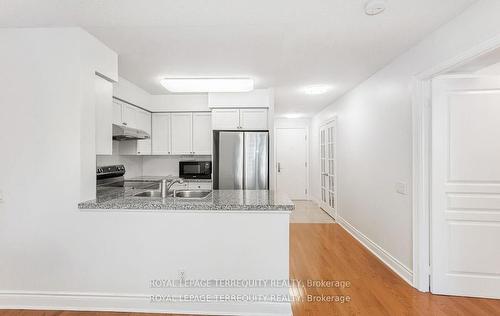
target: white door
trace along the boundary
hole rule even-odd
[[[321,126],[320,131],[320,172],[321,198],[320,205],[328,214],[334,218],[336,218],[337,197],[336,168],[336,121],[332,121],[325,125]]]
[[[213,130],[235,130],[239,129],[240,124],[239,119],[239,109],[213,109],[212,112],[212,126]]]
[[[193,145],[192,150],[194,154],[199,155],[211,155],[212,149],[212,132],[211,125],[212,127],[211,117],[211,113],[193,113],[193,138],[192,143]]]
[[[193,154],[192,149],[192,113],[171,113],[171,153],[174,155],[189,155]]]
[[[247,130],[268,130],[268,113],[267,109],[240,109],[240,128]]]
[[[171,136],[170,127],[170,113],[152,113],[152,131],[151,135],[152,145],[152,155],[170,155],[170,142]]]
[[[289,129],[281,128],[276,130],[276,144],[277,152],[276,154],[277,164],[276,168],[277,172],[277,190],[281,192],[285,192],[290,198],[298,200],[307,199],[307,174],[308,170],[307,163],[307,129]]]
[[[432,130],[432,194],[431,217],[431,292],[438,294],[500,298],[500,77],[461,77],[439,77],[433,81]]]

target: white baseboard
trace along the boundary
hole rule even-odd
[[[115,295],[76,293],[13,292],[9,293],[5,292],[0,292],[0,309],[54,310],[89,311],[141,312],[142,313],[159,313],[213,315],[255,315],[266,316],[277,315],[292,316],[291,304],[284,302],[238,302],[234,301],[224,302],[217,301],[209,302],[184,302],[152,303],[149,296],[145,295],[130,296],[124,295]]]
[[[339,215],[337,222],[348,232],[386,265],[397,274],[405,281],[413,287],[413,272],[407,267],[389,253],[366,236],[354,227]]]

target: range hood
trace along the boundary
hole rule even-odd
[[[146,132],[142,130],[132,128],[124,126],[118,125],[113,124],[113,139],[118,141],[133,140],[140,140],[149,139],[150,135]]]

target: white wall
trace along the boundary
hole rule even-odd
[[[500,75],[500,62],[491,65],[478,70],[478,71],[475,72],[475,74],[482,75],[496,75],[494,76]]]
[[[500,35],[500,20],[497,15],[500,10],[500,1],[487,0],[479,2],[450,22],[444,25],[421,42],[319,113],[312,119],[311,138],[311,176],[312,192],[317,199],[320,195],[319,180],[319,125],[336,114],[338,118],[338,179],[339,215],[355,229],[385,251],[387,256],[400,262],[394,266],[402,271],[412,269],[412,222],[411,197],[395,193],[395,185],[399,180],[411,184],[412,141],[411,112],[411,80],[414,75],[456,56],[473,46]]]
[[[209,111],[208,104],[208,98],[207,94],[173,94],[169,95],[152,95],[151,100],[152,100],[151,105],[147,108],[153,112],[185,111]]]

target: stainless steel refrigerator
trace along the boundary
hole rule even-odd
[[[267,190],[269,186],[269,136],[268,132],[248,132],[214,131],[213,172],[213,187],[220,190],[231,189],[262,190]]]

